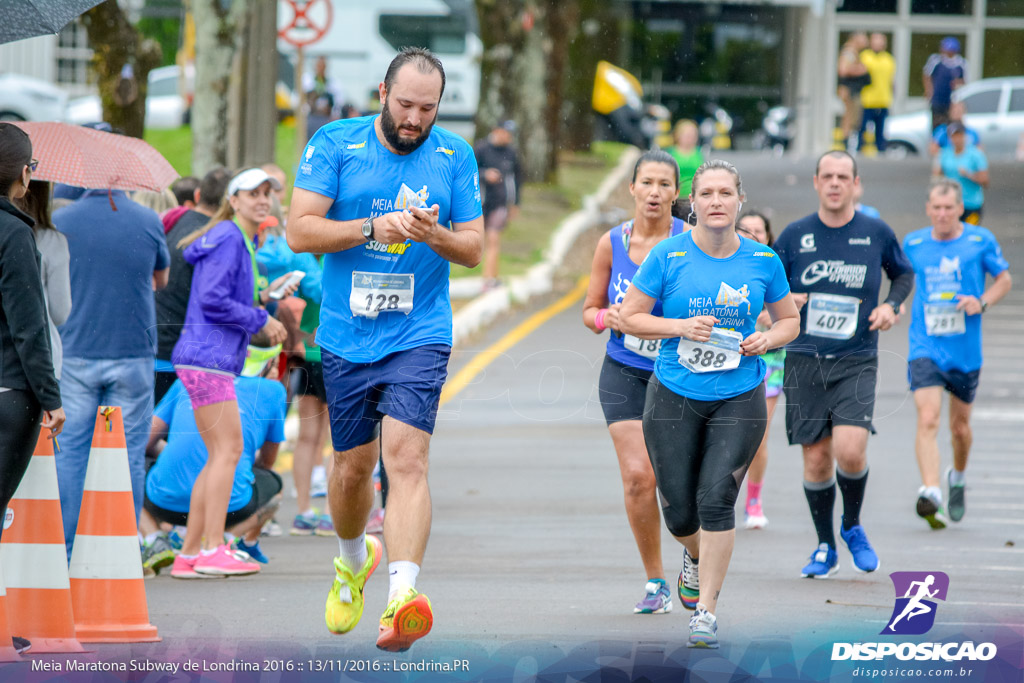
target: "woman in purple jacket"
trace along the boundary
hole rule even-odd
[[[179,244],[185,259],[195,267],[184,327],[172,354],[173,364],[191,400],[196,422],[208,452],[207,462],[196,481],[191,495],[188,525],[183,546],[172,567],[171,577],[182,578],[251,574],[260,570],[258,565],[235,553],[223,541],[224,525],[236,467],[244,446],[242,429],[233,381],[242,369],[251,334],[261,333],[266,336],[265,345],[271,346],[285,341],[285,327],[260,307],[254,242],[260,225],[269,215],[271,189],[280,189],[280,183],[258,168],[242,171],[229,182],[226,199],[207,225],[184,238]]]

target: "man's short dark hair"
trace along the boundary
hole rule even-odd
[[[842,150],[831,150],[822,154],[817,160],[815,172],[815,176],[818,176],[820,171],[820,164],[823,159],[827,157],[838,158],[845,158],[850,160],[852,164],[853,177],[858,178],[858,172],[856,159],[849,152]]]
[[[413,63],[422,74],[429,74],[436,71],[440,74],[442,83],[440,95],[443,95],[446,81],[445,73],[440,59],[428,49],[419,47],[403,47],[399,53],[391,62],[386,72],[384,80],[385,89],[389,92],[399,70],[408,63]]]
[[[199,188],[200,183],[199,179],[192,176],[187,176],[178,179],[172,184],[170,189],[174,195],[179,206],[183,206],[186,201],[195,201],[195,190]]]
[[[215,208],[219,207],[226,193],[232,174],[226,167],[216,167],[207,173],[199,183],[199,203],[209,208]]]

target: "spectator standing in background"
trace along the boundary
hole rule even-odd
[[[478,142],[474,150],[480,172],[485,222],[485,259],[483,273],[486,288],[493,288],[499,284],[498,276],[501,235],[509,220],[514,220],[518,214],[522,181],[522,166],[517,152],[513,145],[514,121],[506,120],[494,127],[488,137]]]
[[[56,379],[60,380],[63,355],[63,348],[57,327],[67,320],[71,309],[70,258],[67,240],[53,225],[50,208],[51,183],[44,181],[31,181],[27,193],[14,203],[35,221],[34,234],[36,245],[41,257],[40,270],[48,316],[51,353]]]
[[[953,37],[944,37],[940,43],[940,51],[931,55],[924,66],[922,78],[926,97],[929,101],[931,109],[931,127],[933,131],[936,127],[949,121],[949,111],[953,92],[966,82],[967,62],[960,54],[960,41]]]
[[[678,163],[680,170],[680,198],[687,203],[692,184],[693,175],[704,161],[704,159],[699,147],[699,132],[697,124],[692,120],[684,119],[677,122],[673,131],[674,145],[667,150]]]
[[[315,62],[315,73],[304,75],[302,86],[308,108],[307,133],[310,137],[323,125],[339,118],[342,105],[344,101],[343,91],[338,83],[327,76],[327,58],[320,55]]]
[[[153,374],[156,334],[154,291],[167,285],[170,261],[161,222],[155,212],[132,201],[123,190],[87,190],[79,200],[54,212],[53,223],[67,238],[70,256],[71,291],[75,304],[60,332],[64,347],[61,393],[68,417],[56,463],[67,553],[70,558],[77,528],[97,409],[101,405],[121,406],[124,424],[136,517],[141,510],[144,480],[144,455],[153,408]]]
[[[845,146],[852,132],[859,129],[861,114],[860,92],[870,81],[870,75],[859,55],[869,46],[866,34],[862,32],[855,32],[848,37],[840,52],[837,69],[838,74],[837,93],[844,104],[844,112],[840,126],[842,136],[840,142]]]
[[[185,318],[192,285],[193,266],[184,259],[178,242],[186,236],[207,224],[218,208],[225,194],[231,173],[223,167],[217,167],[206,174],[194,194],[196,207],[187,211],[180,217],[166,236],[166,245],[170,255],[171,268],[167,286],[155,294],[155,302],[157,326],[157,348],[155,368],[154,400],[157,404],[177,378],[171,359],[172,351],[180,335]]]
[[[859,131],[858,152],[864,149],[864,136],[868,123],[873,123],[876,147],[880,153],[886,150],[885,124],[893,98],[896,65],[893,56],[887,51],[887,36],[877,31],[870,35],[870,47],[860,52],[860,60],[864,65],[871,80],[861,91],[861,102],[863,113]]]

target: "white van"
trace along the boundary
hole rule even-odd
[[[311,73],[317,57],[324,56],[328,61],[328,78],[340,87],[344,101],[362,111],[377,110],[377,90],[389,64],[400,49],[406,46],[427,47],[440,58],[445,68],[446,85],[439,113],[438,125],[472,140],[476,110],[478,104],[482,43],[477,33],[477,22],[472,0],[343,0],[333,2],[333,21],[323,38],[305,48],[305,67]],[[279,51],[294,61],[296,48],[283,41],[279,41]],[[279,21],[287,22],[293,13],[287,2],[281,2]]]

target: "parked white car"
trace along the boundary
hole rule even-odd
[[[1024,140],[1024,76],[984,79],[966,84],[954,93],[955,100],[964,102],[966,109],[965,124],[977,131],[986,154],[991,159],[1013,159]],[[927,154],[930,137],[931,110],[923,110],[889,117],[886,124],[886,133],[889,147],[887,156],[899,156],[909,154]]]
[[[0,120],[47,121],[56,121],[63,120],[68,98],[63,90],[45,81],[27,76],[3,72],[0,76]]]
[[[153,69],[148,75],[148,92],[146,106],[145,128],[160,129],[176,128],[184,124],[188,105],[187,100],[179,93],[179,78],[180,70],[178,66],[174,65]],[[91,95],[72,99],[67,106],[67,120],[72,123],[81,124],[102,121],[102,110],[99,95]]]

